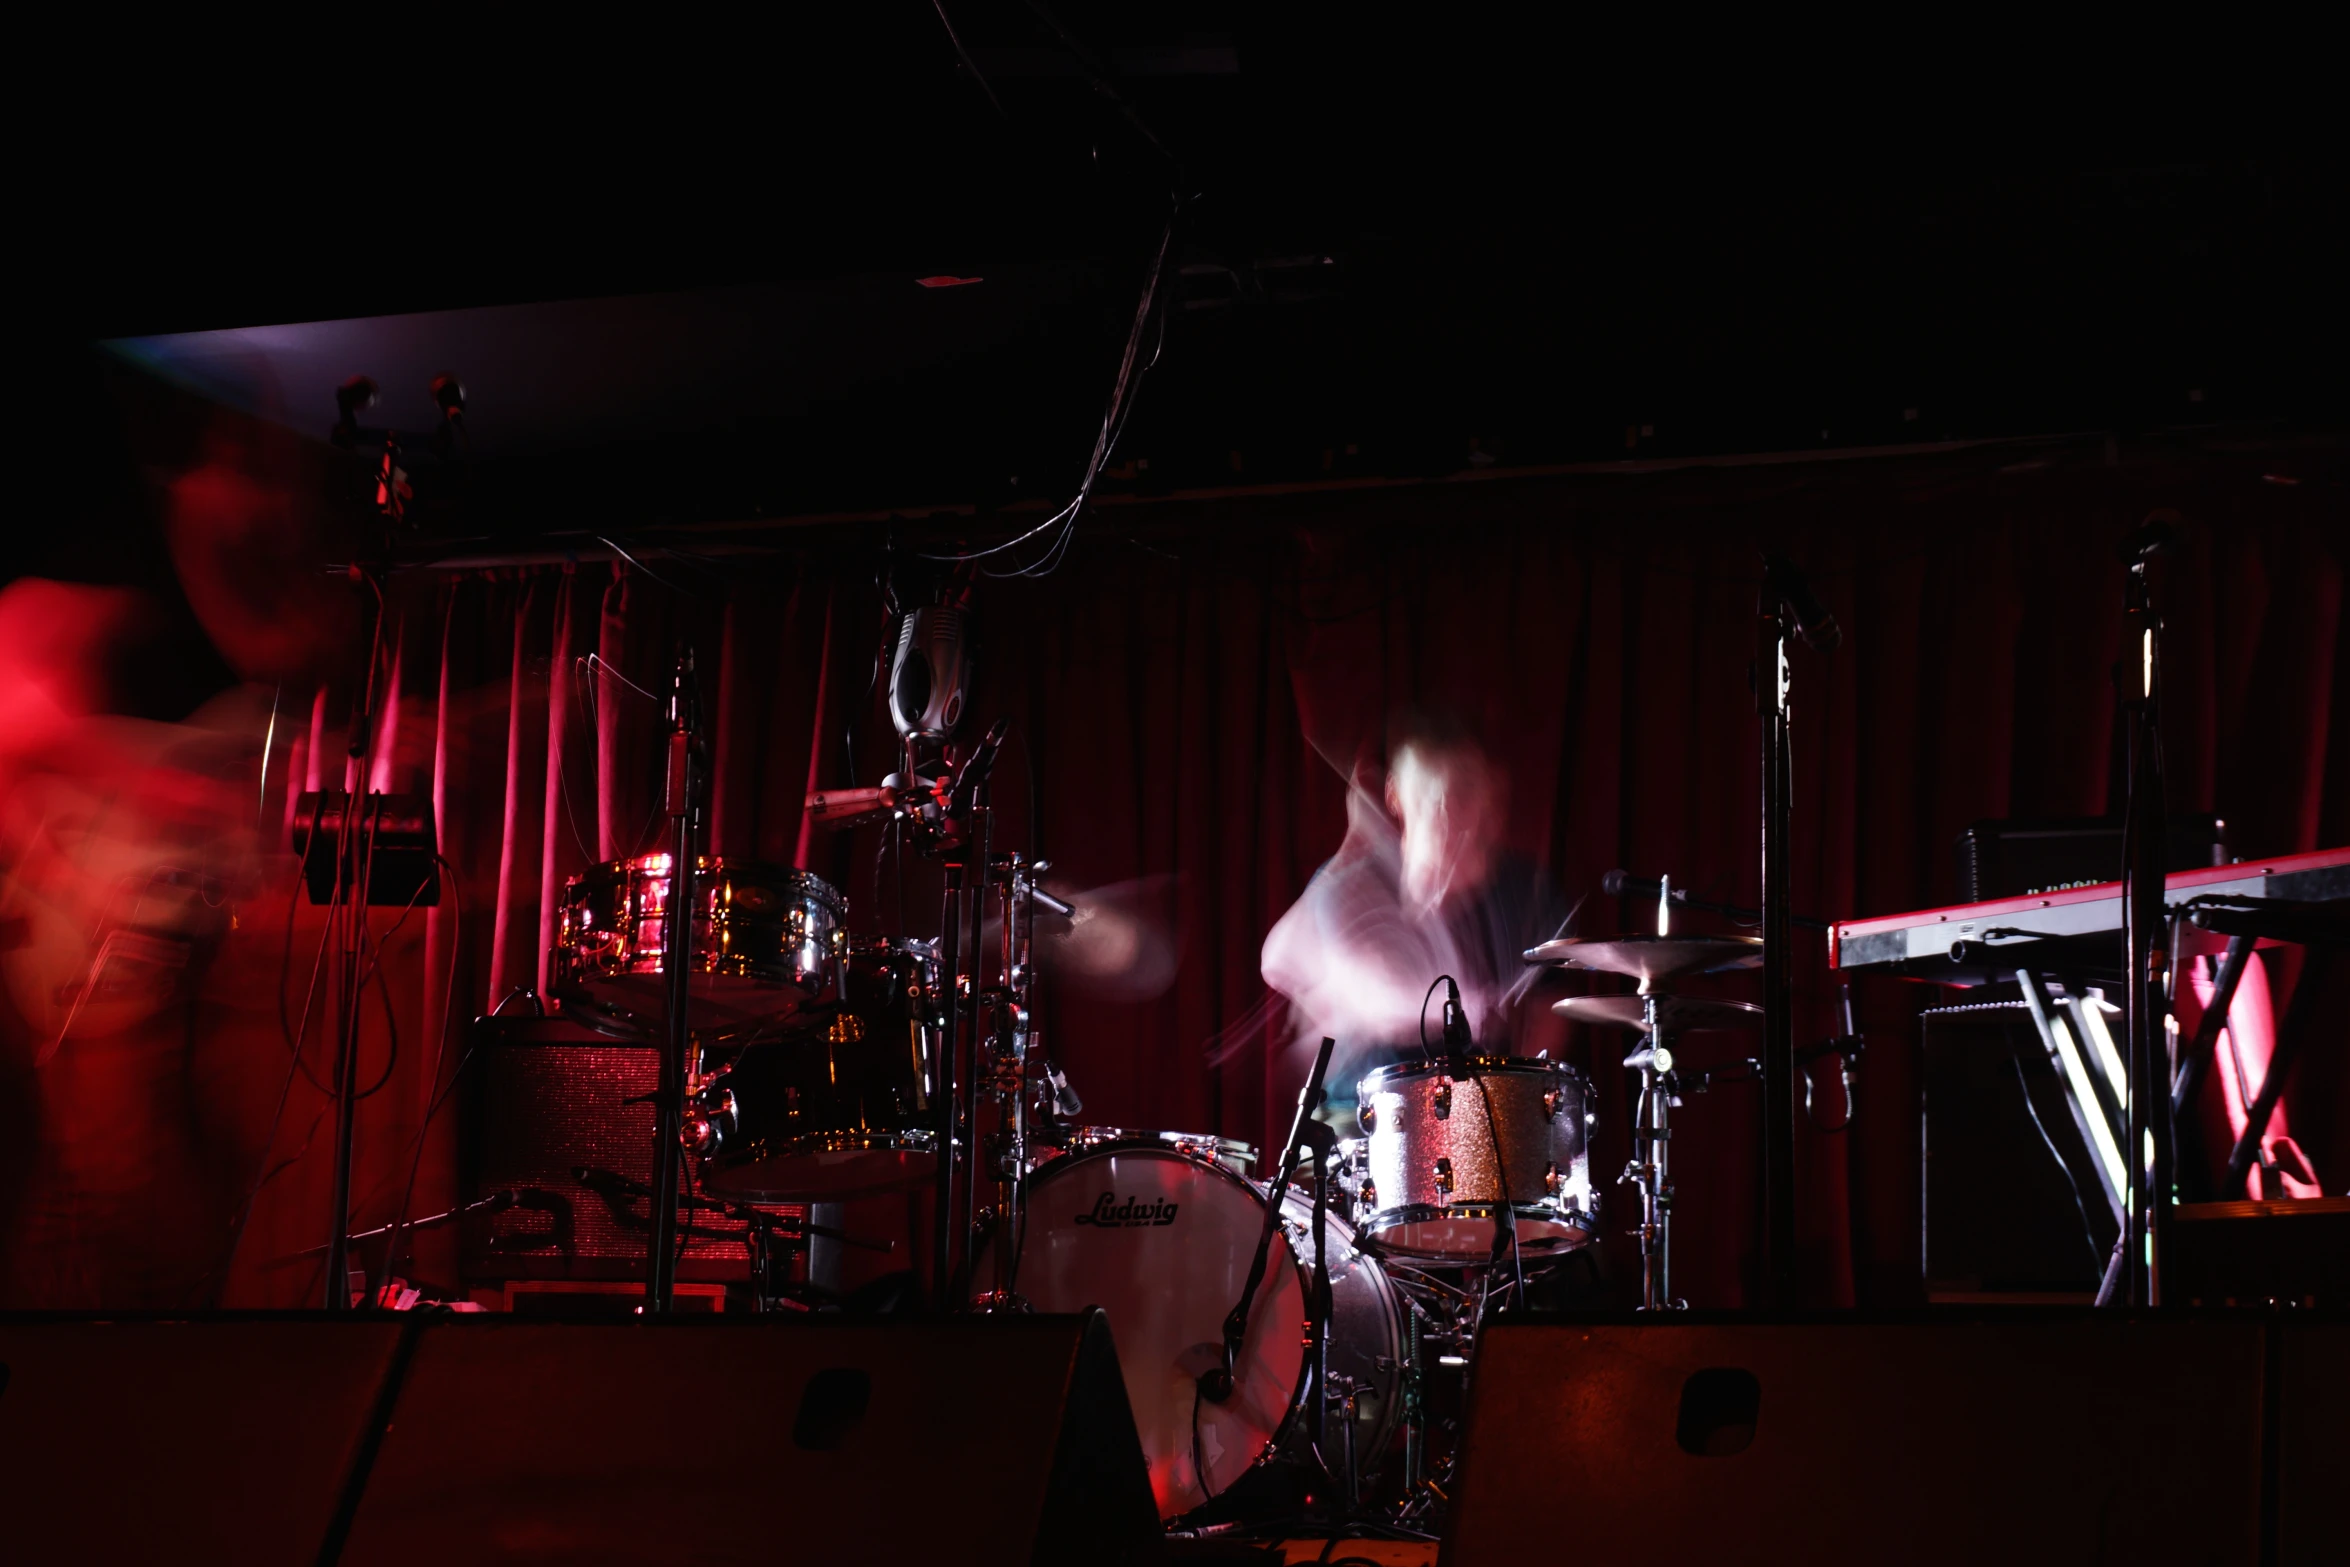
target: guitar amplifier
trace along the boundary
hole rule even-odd
[[[562,1019],[525,1016],[476,1020],[460,1177],[467,1201],[505,1189],[518,1194],[515,1206],[468,1218],[461,1234],[461,1264],[468,1288],[495,1288],[511,1280],[641,1281],[650,1231],[650,1200],[629,1190],[652,1180],[658,1052],[648,1043],[611,1037]],[[677,1277],[700,1282],[748,1282],[750,1253],[743,1221],[680,1204],[679,1225],[684,1241]],[[802,1217],[804,1209],[761,1204],[764,1211]]]
[[[2117,881],[2122,872],[2123,824],[2119,818],[1992,819],[1976,821],[1956,838],[1957,903],[1968,904],[2033,894],[2059,888]],[[2169,826],[2165,869],[2172,872],[2228,864],[2225,822],[2215,816],[2173,816]]]

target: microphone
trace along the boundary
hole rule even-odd
[[[1841,645],[1841,631],[1836,621],[1811,591],[1804,577],[1786,556],[1775,551],[1763,551],[1766,586],[1795,612],[1799,632],[1806,643],[1822,653],[1833,652]]]
[[[676,666],[668,704],[667,719],[670,727],[666,787],[666,811],[673,819],[689,813],[689,762],[697,724],[693,686],[694,658],[690,644],[681,653]]]
[[[1072,1117],[1082,1112],[1083,1102],[1071,1087],[1063,1071],[1056,1065],[1048,1063],[1045,1068],[1045,1078],[1051,1089],[1056,1113],[1064,1117]]]
[[[1468,1059],[1474,1052],[1473,1036],[1456,982],[1448,974],[1444,979],[1446,994],[1443,1012],[1443,1036],[1448,1057],[1452,1060],[1456,1074],[1465,1069]]]
[[[1004,717],[996,722],[957,771],[949,799],[948,815],[959,817],[972,807],[979,789],[987,780],[998,751],[1008,732],[1010,720]]]
[[[2118,543],[2116,552],[2119,559],[2127,564],[2140,563],[2155,554],[2174,547],[2180,542],[2179,515],[2167,509],[2157,509]]]
[[[962,718],[973,667],[968,645],[968,613],[952,604],[910,609],[901,621],[890,673],[888,704],[893,725],[903,739],[940,740],[952,734]]]

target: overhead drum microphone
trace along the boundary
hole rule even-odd
[[[903,739],[941,740],[951,736],[963,715],[972,670],[967,638],[969,612],[954,606],[926,606],[908,611],[902,618],[891,668],[889,691],[890,717]]]

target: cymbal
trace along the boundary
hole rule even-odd
[[[1667,936],[1629,934],[1603,938],[1564,938],[1547,942],[1524,952],[1524,960],[1631,976],[1644,985],[1690,973],[1759,966],[1762,960],[1762,940],[1756,937],[1702,936]]]
[[[1752,1004],[1726,999],[1679,996],[1656,997],[1659,1025],[1667,1035],[1705,1031],[1760,1027],[1763,1009]],[[1637,995],[1595,995],[1564,998],[1552,1004],[1554,1013],[1582,1023],[1639,1029],[1645,1027],[1645,998]]]

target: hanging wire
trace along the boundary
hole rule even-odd
[[[1066,554],[1076,523],[1123,430],[1141,379],[1135,370],[1143,339],[1150,328],[1182,204],[1179,200],[1172,206],[1146,278],[1093,449],[1076,493],[1068,504],[1040,523],[1009,540],[979,550],[948,554],[922,554],[917,557],[935,562],[958,563],[992,559],[1057,529],[1058,533],[1036,561],[1006,571],[986,573],[998,577],[1040,577],[1052,574]],[[1143,369],[1144,375],[1156,363],[1164,343],[1164,319],[1161,311],[1158,344]]]

